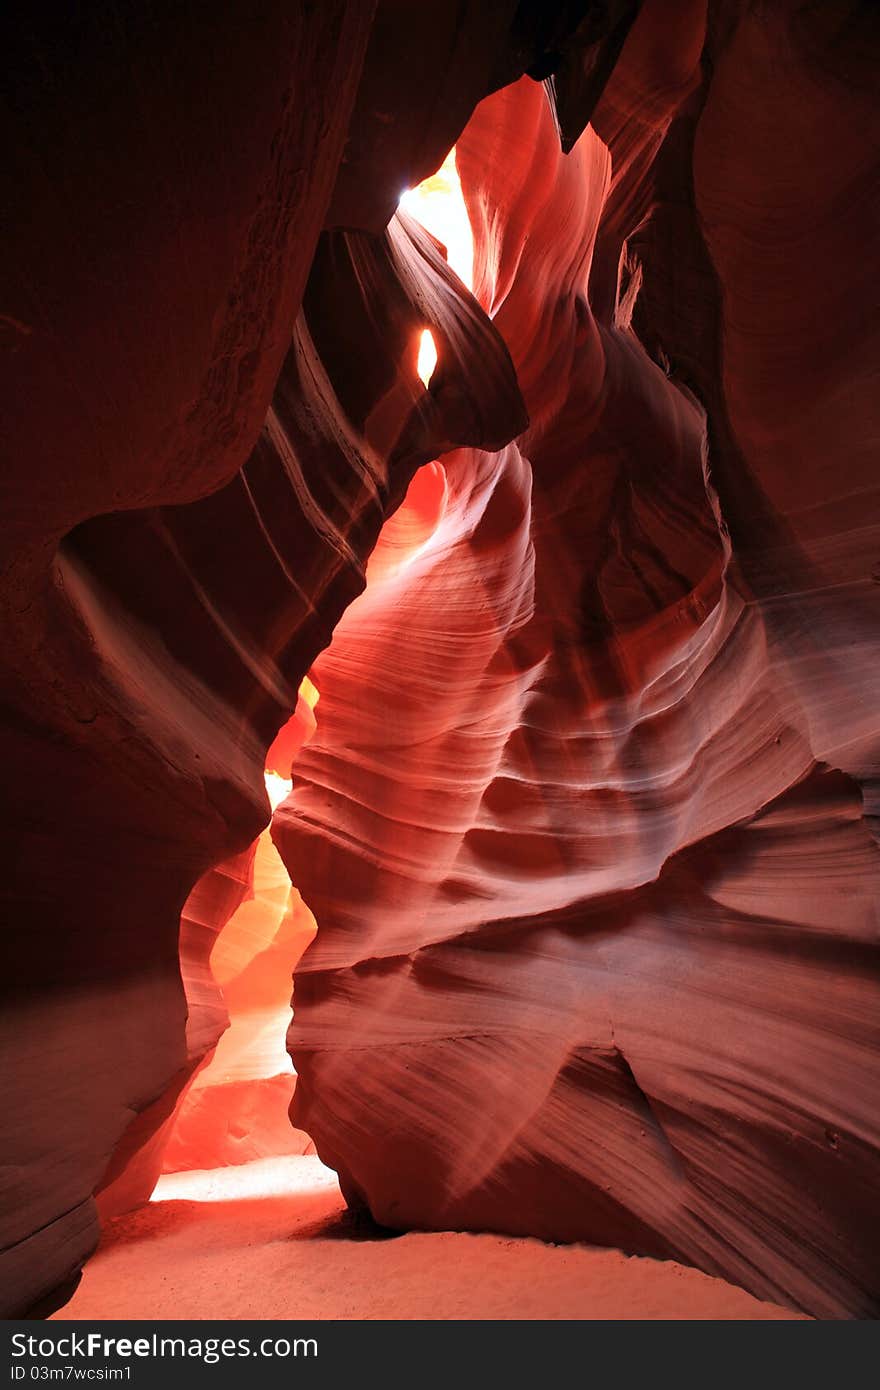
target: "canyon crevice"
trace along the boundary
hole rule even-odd
[[[0,308],[4,377],[2,740],[5,778],[4,1138],[0,1310],[9,1317],[63,1296],[97,1241],[98,1216],[145,1202],[164,1164],[197,1166],[209,1111],[240,1116],[211,1151],[218,1165],[286,1142],[277,1106],[292,1094],[290,1153],[314,1145],[352,1204],[392,1229],[490,1231],[604,1245],[684,1263],[821,1318],[877,1316],[878,1280],[878,549],[876,235],[880,125],[873,85],[880,26],[868,3],[622,3],[329,3],[228,8],[206,20],[199,7],[149,4],[106,25],[102,7],[74,20],[10,9],[3,145],[13,197]],[[400,196],[436,171],[452,147],[474,242],[472,291]],[[300,951],[288,1043],[297,1087],[273,1057],[230,1063],[226,1093],[205,1085],[214,1049],[257,1046],[262,1009],[282,1017]],[[295,896],[276,867],[264,772],[291,775],[271,827]],[[274,923],[247,945],[247,903],[271,903]],[[419,376],[419,343],[429,331],[437,358],[427,384]],[[300,694],[310,673],[321,696],[314,716]]]

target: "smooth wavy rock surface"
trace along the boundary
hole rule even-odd
[[[146,1195],[188,1086],[232,1019],[231,1087],[269,1082],[257,1015],[290,1007],[291,940],[248,927],[257,841],[270,816],[263,771],[315,659],[320,719],[272,836],[320,929],[296,976],[294,1116],[357,1199],[391,1226],[496,1228],[670,1256],[821,1316],[877,1312],[877,402],[873,240],[877,190],[876,8],[850,0],[711,1],[434,0],[206,8],[185,1],[70,12],[11,1],[2,12],[2,151],[10,204],[0,268],[3,433],[0,686],[5,816],[0,1313],[21,1314],[74,1278],[98,1237],[95,1191],[111,1210]],[[396,204],[407,187],[437,170],[453,143],[474,234],[475,293],[466,291],[435,240]],[[226,1010],[208,959],[232,922],[226,984],[254,986]],[[258,1132],[267,1112],[235,1091],[244,1128]],[[417,369],[425,331],[438,356],[426,388]]]
[[[876,407],[876,324],[864,312],[869,149],[859,27],[794,12],[759,15],[692,4],[668,26],[664,5],[645,5],[588,129],[567,159],[559,151],[551,108],[526,81],[484,100],[457,145],[457,163],[475,234],[476,291],[510,348],[532,425],[500,454],[465,448],[442,457],[447,493],[433,532],[404,562],[380,571],[344,616],[314,671],[323,696],[316,736],[297,764],[292,794],[276,814],[273,836],[320,929],[298,970],[290,1049],[300,1078],[292,1113],[354,1201],[394,1228],[484,1229],[599,1242],[688,1262],[820,1316],[867,1315],[878,1308],[878,850],[870,811],[878,745],[876,588],[877,474],[863,445]]]
[[[148,5],[106,21],[103,10],[67,16],[14,3],[4,9],[3,163],[15,197],[4,245],[0,347],[4,355],[3,591],[3,754],[10,863],[2,878],[8,927],[2,1044],[9,1087],[0,1232],[0,1310],[20,1313],[75,1274],[98,1238],[93,1191],[132,1163],[154,1165],[156,1128],[171,1112],[195,1060],[177,943],[182,910],[202,877],[249,847],[269,818],[263,778],[266,749],[294,710],[299,683],[355,593],[380,527],[420,465],[456,443],[500,447],[526,421],[508,352],[476,302],[463,298],[439,251],[417,226],[367,229],[366,216],[324,233],[361,84],[386,81],[372,69],[395,61],[370,35],[398,6],[332,3],[309,8],[273,3],[245,19],[235,10],[208,19],[199,5]],[[508,81],[544,50],[539,22],[516,34],[512,2],[472,37],[473,72],[452,139],[499,64]],[[434,93],[423,85],[385,104],[393,124],[415,111],[429,151],[447,141]],[[429,394],[415,372],[418,335],[433,330],[441,359]],[[200,1047],[208,1047],[224,1021],[208,988]],[[409,17],[409,39],[425,44],[433,16]],[[462,6],[433,6],[443,25]],[[437,79],[457,60],[453,42]]]

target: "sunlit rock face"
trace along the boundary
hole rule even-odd
[[[274,847],[268,826],[244,852],[223,862],[200,877],[183,907],[180,929],[180,969],[187,1006],[187,1063],[161,1097],[133,1120],[116,1149],[95,1197],[103,1220],[129,1210],[148,1199],[161,1173],[214,1169],[271,1157],[311,1151],[310,1137],[290,1126],[288,1116],[296,1079],[283,1041],[290,1018],[290,976],[315,931],[315,922],[293,885]],[[278,733],[266,756],[266,791],[272,809],[290,792],[291,765],[314,730],[318,691],[307,678],[302,683],[294,713]]]
[[[211,971],[221,991],[231,1021],[219,1039],[208,1064],[199,1070],[175,1115],[162,1156],[164,1172],[221,1167],[284,1153],[306,1152],[310,1139],[290,1126],[287,1115],[296,1080],[283,1044],[290,1013],[290,980],[293,969],[315,932],[314,920],[293,887],[267,832],[262,832],[254,856],[252,896],[240,906],[219,935],[210,957]]]
[[[346,613],[315,669],[325,713],[275,821],[274,840],[321,926],[298,971],[290,1046],[300,1078],[292,1114],[340,1174],[346,1194],[390,1227],[497,1229],[679,1258],[825,1317],[877,1310],[877,909],[880,869],[871,802],[878,743],[876,582],[877,474],[866,456],[877,401],[875,323],[866,313],[869,85],[862,55],[873,24],[844,5],[809,19],[795,7],[760,17],[734,5],[716,7],[645,5],[589,127],[566,158],[542,92],[525,81],[485,100],[457,142],[457,166],[474,229],[475,291],[509,346],[532,424],[501,452],[464,449],[444,455],[444,509],[410,561],[383,571]]]
[[[308,1136],[289,1126],[288,1115],[296,1078],[283,1042],[290,1018],[290,980],[294,967],[316,932],[314,919],[293,885],[273,844],[268,826],[255,843],[248,894],[212,941],[208,963],[212,981],[220,993],[229,1020],[207,1062],[201,1066],[173,1116],[162,1155],[163,1172],[216,1168],[284,1154],[304,1153],[312,1147]],[[277,736],[267,756],[266,790],[273,810],[289,792],[291,765],[315,729],[314,709],[319,693],[305,680],[295,713]],[[183,981],[190,997],[186,970]],[[189,1019],[195,1012],[190,1001]]]
[[[10,866],[3,879],[8,929],[2,1042],[7,1093],[0,1259],[0,1311],[21,1312],[74,1275],[98,1237],[93,1192],[151,1146],[193,1068],[179,946],[182,910],[199,880],[252,845],[270,816],[263,780],[266,750],[295,708],[297,688],[345,607],[364,585],[364,566],[387,514],[399,504],[416,469],[456,444],[500,448],[526,420],[507,349],[475,302],[463,301],[440,253],[418,228],[376,221],[368,204],[387,176],[390,199],[437,167],[479,98],[535,63],[547,65],[577,20],[565,8],[526,15],[513,0],[492,7],[439,3],[402,21],[397,4],[268,5],[243,26],[237,10],[207,22],[200,6],[129,10],[108,28],[103,12],[69,17],[12,2],[3,12],[6,118],[2,123],[4,169],[16,194],[2,261],[3,416],[9,466],[3,473],[3,757]],[[428,394],[415,371],[419,336],[427,327],[437,340],[439,363]],[[215,894],[220,918],[241,887],[237,872]],[[381,130],[360,117],[383,91]],[[223,1021],[206,1000],[206,1048]],[[428,77],[415,75],[411,53],[430,54]],[[445,48],[428,42],[432,29],[446,33]],[[416,80],[397,84],[401,66]]]
[[[260,745],[220,676],[206,685],[179,644],[164,641],[162,618],[142,626],[110,588],[93,583],[62,540],[86,518],[204,497],[234,477],[253,448],[267,411],[332,191],[369,36],[369,9],[330,2],[318,14],[271,3],[246,27],[232,10],[213,21],[210,38],[188,9],[128,9],[108,26],[104,11],[70,12],[13,4],[3,11],[4,90],[3,165],[16,195],[4,235],[2,340],[4,417],[2,647],[4,806],[6,840],[2,1046],[5,1090],[0,1237],[0,1311],[21,1312],[76,1271],[98,1236],[93,1194],[133,1117],[159,1098],[187,1066],[186,1011],[178,955],[179,914],[196,881],[212,865],[246,848],[267,818]],[[165,619],[179,601],[166,579],[189,569],[181,554],[165,566],[143,547],[139,560]],[[198,652],[206,637],[191,616],[200,604],[190,585],[188,651]],[[322,80],[304,104],[296,74],[319,72]]]
[[[14,3],[6,7],[4,169],[15,196],[2,265],[3,422],[2,751],[8,822],[0,1312],[21,1313],[76,1272],[97,1238],[95,1191],[107,1211],[145,1199],[167,1151],[187,1163],[210,1132],[215,1162],[259,1139],[266,1112],[254,1099],[281,1059],[261,1044],[260,1013],[289,1010],[293,943],[269,846],[265,768],[288,778],[283,745],[304,675],[315,669],[322,715],[271,836],[319,927],[294,986],[295,1121],[340,1171],[348,1193],[389,1225],[491,1227],[671,1255],[822,1315],[876,1311],[876,769],[876,433],[871,264],[876,21],[869,6],[627,3],[270,4],[249,18],[182,5],[69,18]],[[452,145],[472,228],[472,296],[450,230],[423,230],[400,194],[441,171]],[[212,1052],[237,1085],[235,1133],[207,1125]]]

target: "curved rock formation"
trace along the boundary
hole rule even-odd
[[[324,717],[275,822],[274,838],[321,927],[296,976],[297,1010],[289,1041],[300,1078],[292,1115],[340,1174],[346,1194],[390,1227],[498,1229],[677,1257],[825,1317],[877,1309],[877,910],[880,863],[870,812],[877,747],[877,624],[870,577],[877,537],[877,478],[866,457],[877,358],[859,254],[875,152],[864,139],[869,93],[856,81],[863,31],[839,6],[836,25],[789,6],[771,17],[720,5],[707,17],[697,5],[644,7],[592,124],[567,159],[558,152],[551,110],[527,82],[485,100],[458,142],[458,168],[475,230],[477,294],[510,346],[531,428],[500,455],[465,449],[446,456],[447,505],[429,542],[349,608],[316,666]],[[809,292],[818,265],[836,267],[822,282],[820,310]]]
[[[250,889],[250,851],[269,817],[262,770],[319,652],[320,722],[273,835],[320,928],[296,981],[295,1116],[378,1218],[392,1225],[490,1226],[672,1255],[824,1316],[876,1310],[876,840],[877,481],[869,453],[877,391],[869,233],[876,203],[875,15],[860,3],[485,0],[205,9],[151,0],[123,12],[61,15],[14,3],[4,10],[3,162],[14,203],[4,247],[0,337],[4,358],[2,749],[8,804],[3,1051],[8,1084],[0,1254],[0,1312],[20,1313],[74,1275],[96,1239],[95,1189],[117,1205],[146,1191],[179,1096],[226,1023],[206,962],[214,935]],[[455,143],[476,246],[474,296],[398,201]],[[427,390],[417,370],[425,330],[438,351]]]
[[[196,885],[181,918],[181,971],[188,1004],[188,1039],[190,1052],[200,1065],[170,1120],[161,1147],[161,1171],[216,1168],[277,1154],[303,1153],[313,1149],[308,1136],[290,1127],[287,1118],[296,1079],[282,1042],[291,1016],[289,978],[315,931],[315,922],[290,880],[266,828],[249,851],[248,892],[205,941],[192,969],[187,969],[188,926],[196,917],[205,888],[218,877],[234,877],[238,860],[219,866]],[[319,694],[307,679],[303,684],[294,714],[280,731],[267,754],[266,788],[272,807],[289,792],[291,764],[316,727],[313,710]],[[211,992],[224,1006],[223,1024],[215,1037],[191,1036],[193,1021],[198,1019],[205,973]]]
[[[262,780],[265,749],[293,709],[298,684],[362,580],[364,561],[417,466],[454,442],[497,446],[522,427],[522,411],[506,349],[476,306],[463,303],[434,247],[418,232],[329,232],[313,268],[317,239],[327,217],[361,83],[393,59],[369,37],[398,7],[331,4],[307,11],[273,3],[256,17],[234,6],[221,17],[157,0],[106,25],[102,13],[66,17],[14,4],[4,10],[4,165],[17,197],[3,258],[4,423],[12,466],[3,477],[4,764],[10,774],[11,867],[3,878],[10,924],[4,1045],[11,1082],[1,1243],[3,1311],[20,1311],[75,1272],[97,1236],[92,1196],[120,1136],[188,1064],[176,938],[182,905],[201,874],[251,843],[269,815]],[[530,64],[545,40],[538,13],[522,28],[513,2],[496,5],[461,122],[500,62],[503,81]],[[429,149],[445,147],[428,86],[388,105],[392,125],[417,110]],[[416,340],[423,328],[434,328],[446,369],[427,395],[415,375]],[[427,40],[432,15],[408,21],[410,40]],[[311,266],[311,304],[295,324]],[[569,32],[576,19],[562,15],[549,40]],[[434,20],[461,7],[437,3]],[[355,207],[347,226],[367,225]]]

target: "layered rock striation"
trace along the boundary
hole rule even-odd
[[[444,456],[447,504],[428,543],[349,607],[316,667],[324,714],[274,826],[275,840],[321,927],[298,971],[290,1046],[300,1077],[293,1113],[356,1200],[389,1227],[490,1229],[599,1242],[686,1261],[824,1317],[877,1311],[877,911],[880,865],[873,815],[877,749],[877,476],[868,445],[876,399],[876,325],[866,312],[873,118],[860,49],[871,22],[851,11],[821,18],[791,6],[769,13],[644,6],[588,129],[567,157],[560,154],[551,108],[527,81],[484,100],[457,144],[457,165],[474,230],[476,293],[510,348],[531,426],[500,454],[466,448]]]
[[[296,975],[294,1115],[356,1200],[389,1226],[493,1228],[672,1256],[824,1317],[877,1308],[877,915],[876,318],[871,309],[878,128],[872,88],[877,22],[868,4],[625,3],[359,4],[203,9],[154,1],[129,14],[59,16],[14,5],[5,12],[4,168],[15,196],[4,250],[0,337],[4,359],[2,750],[6,779],[3,1206],[0,1309],[19,1314],[74,1276],[97,1239],[95,1191],[114,1209],[146,1196],[183,1092],[222,1034],[227,1012],[207,965],[218,933],[253,892],[253,847],[270,818],[262,771],[315,658],[322,712],[272,836],[319,929]],[[475,242],[473,295],[398,199],[438,167],[453,142]],[[426,329],[438,354],[427,388],[417,370]],[[278,1003],[275,974],[254,995]]]

